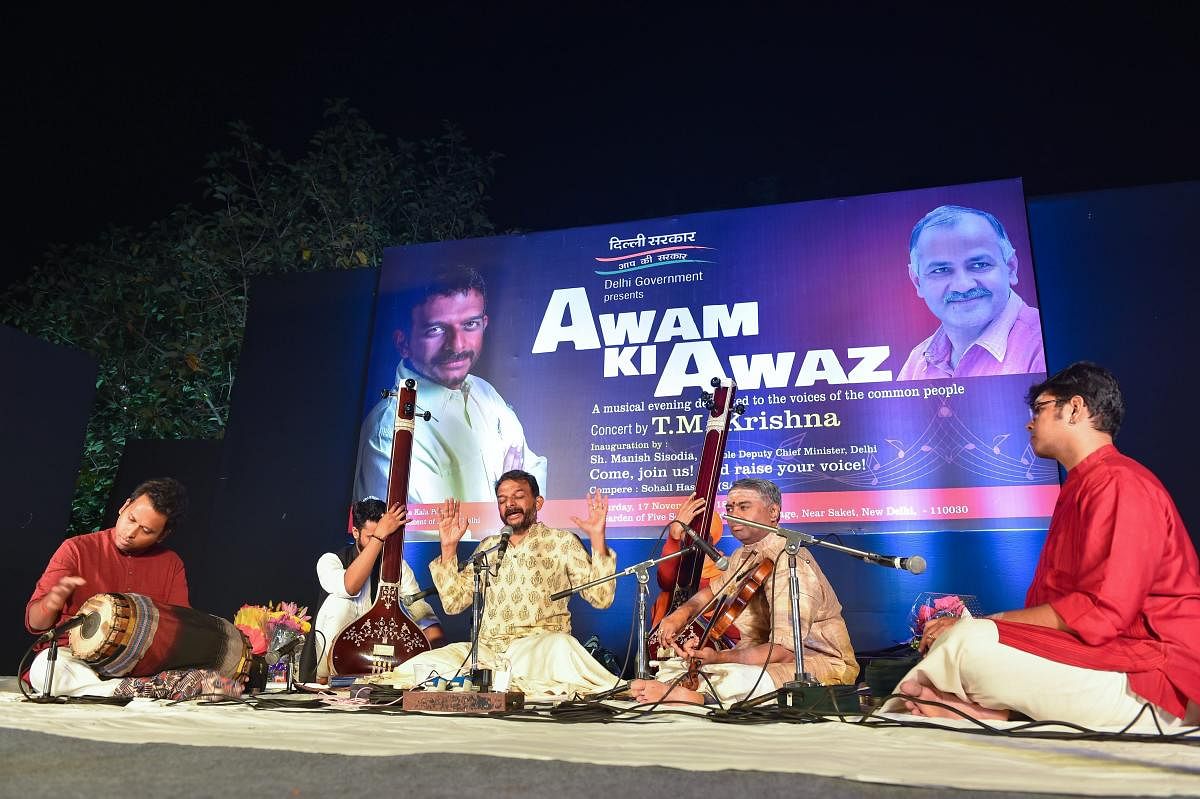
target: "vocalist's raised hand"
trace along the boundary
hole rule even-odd
[[[459,501],[451,498],[444,501],[438,510],[438,527],[441,546],[441,556],[444,562],[457,564],[457,548],[459,543],[464,536],[468,528],[467,520],[461,509]]]
[[[574,524],[587,535],[592,545],[593,555],[604,555],[607,551],[605,540],[606,521],[609,502],[608,497],[597,489],[593,488],[587,497],[588,515],[585,520],[575,516],[570,517]]]

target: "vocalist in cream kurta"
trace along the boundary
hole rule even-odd
[[[588,518],[572,520],[587,536],[593,549],[590,555],[577,534],[549,527],[535,519],[543,503],[535,478],[527,472],[513,471],[501,477],[497,485],[497,503],[502,522],[513,529],[508,545],[484,556],[488,580],[479,632],[479,667],[510,674],[512,687],[531,695],[567,695],[594,693],[612,688],[619,679],[605,669],[573,638],[568,598],[551,601],[551,594],[616,572],[616,557],[604,541],[608,498],[596,491],[588,497]],[[447,615],[465,611],[473,606],[474,568],[469,562],[463,569],[455,553],[467,527],[456,500],[448,500],[439,511],[439,532],[442,542],[442,557],[430,563],[430,570]],[[433,673],[449,678],[468,669],[470,642],[461,642],[415,657],[386,677],[389,684],[406,687],[426,681]],[[597,608],[609,608],[615,595],[615,580],[584,590],[581,597]],[[481,540],[474,553],[483,553],[501,542],[498,534]]]

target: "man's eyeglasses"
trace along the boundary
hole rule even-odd
[[[1052,404],[1061,406],[1064,402],[1063,400],[1053,399],[1048,399],[1036,402],[1031,406],[1030,411],[1031,418],[1039,415],[1042,408]]]

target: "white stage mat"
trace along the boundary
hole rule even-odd
[[[1097,795],[1126,794],[1156,796],[1200,794],[1200,747],[1181,744],[1000,738],[929,729],[875,728],[849,723],[731,725],[693,716],[659,713],[639,723],[593,723],[525,722],[501,719],[379,714],[354,711],[256,710],[244,705],[206,705],[135,700],[124,707],[105,705],[46,705],[23,702],[19,694],[0,692],[0,727],[120,743],[158,742],[197,746],[214,745],[366,756],[439,752],[627,766],[657,765],[694,770],[749,770],[813,774],[874,783],[945,786],[969,790],[1005,790]],[[696,760],[695,752],[713,753],[707,760]]]

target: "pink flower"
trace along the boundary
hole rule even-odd
[[[919,637],[923,632],[925,626],[931,619],[947,617],[960,617],[966,608],[961,598],[956,595],[941,595],[932,598],[932,604],[923,604],[917,608],[913,625],[913,633]]]
[[[296,619],[298,624],[303,621],[309,620],[307,613],[307,607],[301,608],[295,602],[281,602],[277,608],[287,616]]]
[[[295,617],[289,616],[285,616],[278,619],[272,619],[272,631],[278,627],[282,627],[300,633],[302,624]]]
[[[946,595],[935,599],[933,607],[935,611],[939,612],[944,611],[951,613],[954,615],[960,615],[965,606],[960,597],[956,595]]]

